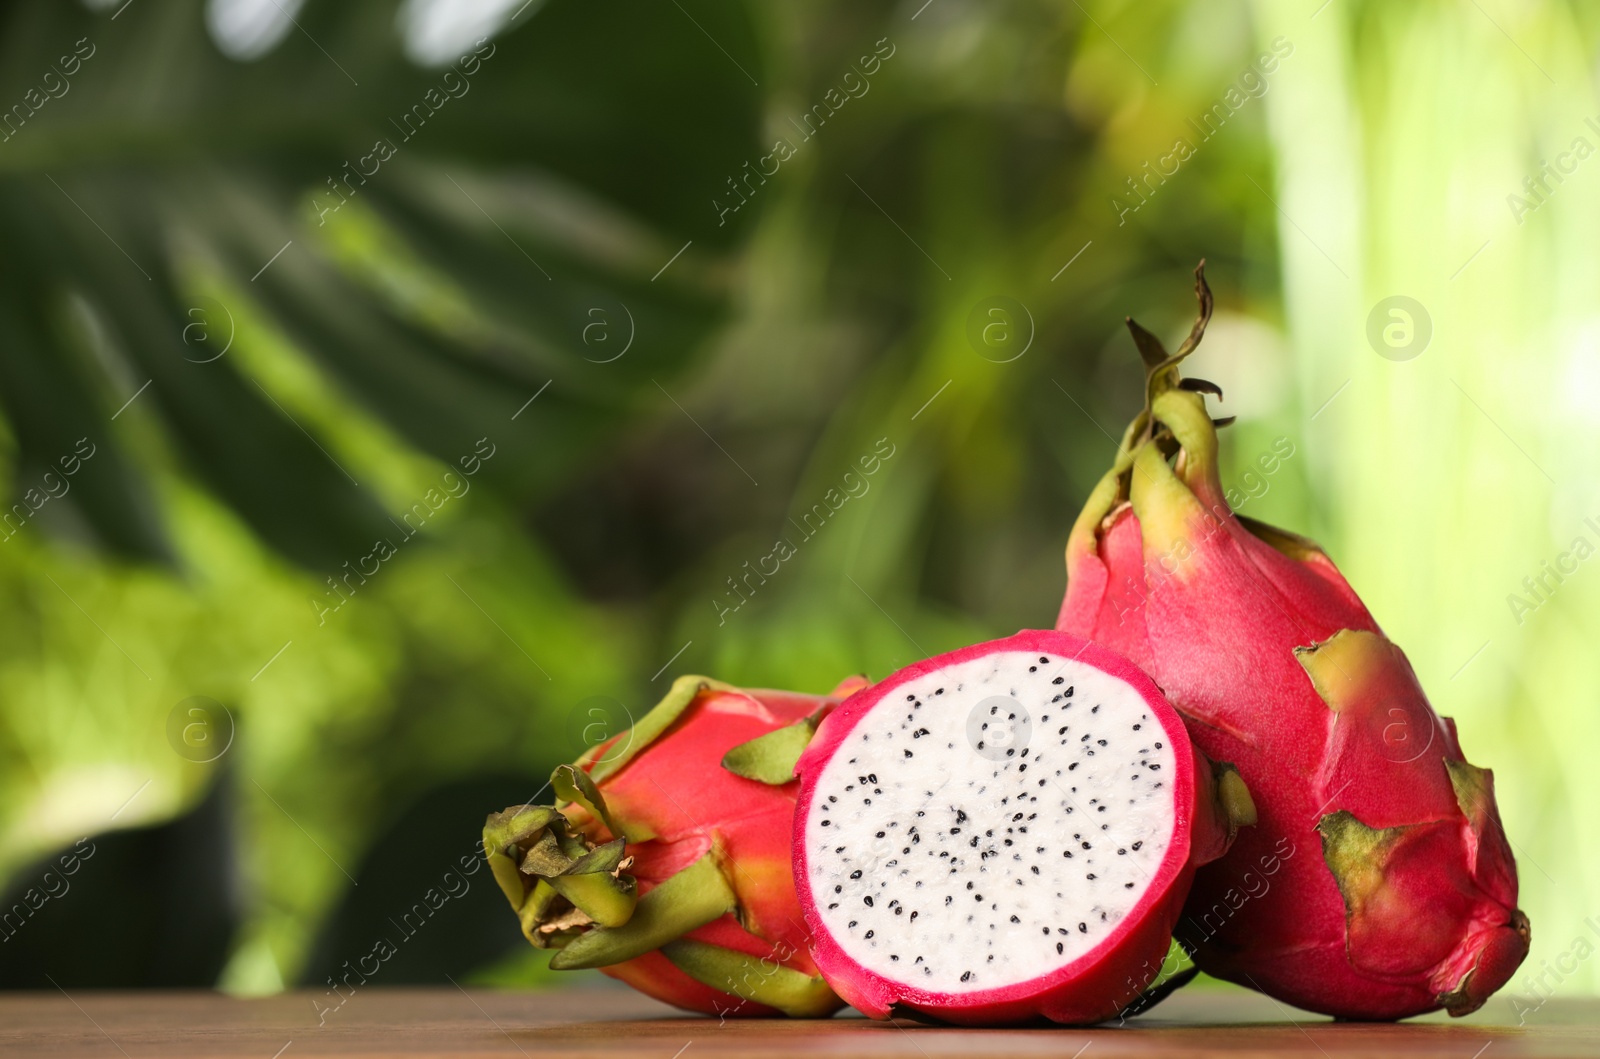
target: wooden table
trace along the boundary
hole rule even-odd
[[[900,1021],[890,1024],[845,1017],[816,1021],[749,1020],[737,1022],[685,1016],[623,990],[575,990],[539,993],[365,987],[320,1023],[312,1001],[323,994],[293,993],[265,999],[239,1000],[208,993],[17,993],[0,996],[0,1056],[102,1059],[205,1056],[298,1059],[320,1056],[596,1056],[647,1059],[702,1059],[712,1056],[910,1057],[914,1059],[1051,1056],[1059,1059],[1172,1056],[1257,1057],[1427,1056],[1460,1059],[1508,1059],[1515,1056],[1600,1056],[1600,1000],[1550,1000],[1520,1027],[1502,997],[1468,1020],[1424,1019],[1397,1025],[1340,1024],[1290,1011],[1257,994],[1189,990],[1124,1028],[967,1030]]]

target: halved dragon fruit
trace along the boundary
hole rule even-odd
[[[905,1008],[957,1023],[990,1024],[1043,1018],[1085,1025],[1113,1017],[1137,1000],[1159,971],[1196,865],[1223,855],[1238,824],[1253,822],[1253,806],[1236,772],[1212,766],[1194,751],[1181,721],[1150,679],[1120,655],[1071,635],[1029,631],[925,660],[857,693],[826,718],[796,765],[802,781],[795,817],[795,882],[820,973],[839,995],[872,1018]]]

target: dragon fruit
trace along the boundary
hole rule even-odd
[[[558,804],[516,806],[488,817],[482,842],[495,877],[518,916],[525,936],[536,947],[558,949],[549,966],[558,969],[596,968],[663,1002],[705,1014],[822,1016],[844,1004],[823,982],[810,956],[790,866],[790,839],[795,793],[792,762],[825,714],[866,681],[849,679],[829,697],[739,688],[703,677],[686,676],[676,680],[667,696],[627,732],[593,748],[574,765],[559,766],[551,778]]]
[[[1105,648],[1054,631],[1029,631],[922,661],[858,692],[827,717],[796,765],[802,781],[794,821],[794,871],[816,963],[826,981],[855,1008],[878,1019],[905,1008],[960,1024],[996,1024],[1042,1017],[1084,1025],[1110,1018],[1134,1004],[1161,969],[1195,866],[1222,855],[1236,826],[1252,819],[1249,795],[1232,769],[1217,769],[1194,751],[1180,719],[1146,675]]]
[[[1403,652],[1386,638],[1356,594],[1317,544],[1233,513],[1219,478],[1217,425],[1206,412],[1203,394],[1222,395],[1214,384],[1179,378],[1178,365],[1200,342],[1213,305],[1201,266],[1195,274],[1200,314],[1187,340],[1169,357],[1154,336],[1127,321],[1147,368],[1146,407],[1129,427],[1112,469],[1096,486],[1072,530],[1067,549],[1068,587],[1056,627],[1126,654],[1160,685],[1204,753],[1235,763],[1254,796],[1261,817],[1223,859],[1199,871],[1179,933],[1201,969],[1309,1010],[1351,1019],[1395,1019],[1445,1007],[1453,1016],[1471,1012],[1508,980],[1527,953],[1531,928],[1517,905],[1517,869],[1496,808],[1492,774],[1465,762],[1453,723],[1433,712]]]

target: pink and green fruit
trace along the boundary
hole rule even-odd
[[[557,949],[549,965],[557,969],[595,968],[667,1003],[696,1012],[726,1016],[831,1014],[844,1004],[823,981],[811,959],[790,866],[790,836],[796,790],[792,763],[822,718],[864,680],[847,680],[831,697],[738,688],[702,677],[684,676],[655,708],[628,731],[594,748],[574,765],[560,766],[552,777],[557,803],[511,807],[488,818],[484,831],[485,854],[528,939],[535,947]]]
[[[1217,387],[1178,375],[1178,364],[1199,342],[1211,311],[1211,294],[1197,269],[1200,316],[1190,336],[1171,357],[1149,333],[1128,321],[1147,367],[1146,407],[1129,427],[1115,461],[1076,520],[1067,548],[1068,587],[1056,627],[1104,644],[1133,660],[1162,688],[1204,753],[1237,766],[1254,798],[1260,818],[1221,860],[1199,871],[1178,933],[1206,972],[1258,989],[1297,1007],[1351,1019],[1394,1019],[1442,1008],[1458,1016],[1476,1009],[1510,978],[1529,950],[1529,920],[1517,907],[1517,868],[1497,811],[1492,773],[1467,763],[1452,722],[1435,714],[1402,650],[1386,637],[1355,592],[1316,543],[1233,513],[1220,482],[1217,430],[1203,399]]]

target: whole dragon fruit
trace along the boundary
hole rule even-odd
[[[590,750],[574,765],[563,765],[551,776],[558,804],[516,806],[487,817],[483,839],[486,856],[530,943],[559,950],[549,964],[556,969],[596,968],[665,1003],[706,1014],[819,1016],[832,1013],[844,1004],[823,982],[809,954],[791,872],[790,840],[796,783],[792,763],[824,715],[866,681],[854,677],[828,697],[738,688],[699,676],[677,679],[666,697],[628,731]]]
[[[1516,866],[1498,816],[1491,773],[1466,763],[1452,722],[1434,713],[1402,651],[1388,640],[1329,558],[1313,542],[1233,513],[1219,479],[1217,433],[1202,396],[1221,393],[1213,384],[1179,377],[1178,365],[1200,342],[1213,305],[1201,266],[1195,274],[1200,316],[1183,345],[1169,357],[1154,336],[1127,320],[1147,369],[1146,406],[1129,428],[1111,470],[1091,493],[1067,543],[1068,590],[1056,626],[1123,652],[1156,680],[1206,754],[1235,763],[1254,797],[1260,818],[1223,859],[1199,872],[1178,934],[1202,969],[1310,1010],[1352,1019],[1395,1019],[1443,1007],[1456,1016],[1473,1011],[1508,980],[1527,953],[1531,928],[1517,905]]]
[[[1081,1024],[1103,1021],[1135,1005],[1161,969],[1195,866],[1222,855],[1237,824],[1252,820],[1249,796],[1232,770],[1217,770],[1193,749],[1182,722],[1146,675],[1108,649],[1054,631],[1031,631],[924,660],[854,695],[826,719],[797,764],[802,781],[794,823],[795,878],[818,966],[827,982],[856,1008],[877,1019],[903,1008],[964,1024],[993,1024],[1038,1018]]]

